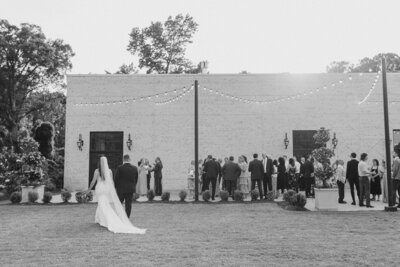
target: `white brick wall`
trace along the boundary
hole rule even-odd
[[[371,158],[384,158],[383,105],[364,105],[360,106],[356,103],[367,94],[376,74],[353,75],[353,80],[348,80],[345,74],[270,74],[236,75],[68,75],[66,132],[65,187],[72,190],[87,188],[89,167],[89,131],[124,131],[124,153],[130,154],[135,163],[142,157],[146,157],[153,161],[156,156],[160,156],[164,164],[164,188],[169,189],[183,189],[186,185],[186,173],[191,160],[194,159],[194,110],[193,93],[176,102],[167,105],[157,106],[147,101],[107,106],[77,107],[74,103],[104,101],[146,95],[189,86],[197,79],[199,83],[200,111],[199,116],[199,157],[203,158],[208,154],[218,157],[246,155],[250,158],[253,152],[267,152],[275,157],[285,154],[292,156],[292,130],[314,130],[323,126],[336,132],[339,142],[336,152],[339,158],[346,160],[351,152],[368,152]],[[235,95],[256,99],[271,99],[308,91],[328,84],[328,90],[286,102],[264,105],[240,103],[204,92],[203,87],[210,88]],[[389,100],[400,100],[399,90],[400,74],[388,74]],[[400,129],[400,104],[390,105],[390,129]],[[382,101],[381,79],[369,99],[375,101]],[[129,132],[134,142],[132,151],[128,150],[125,143]],[[80,133],[85,143],[83,151],[79,151],[76,144]],[[290,143],[286,151],[282,142],[287,131]],[[329,85],[342,79],[346,82],[333,88]]]

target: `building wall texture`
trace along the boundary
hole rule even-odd
[[[155,157],[160,156],[164,164],[163,175],[163,185],[166,190],[184,189],[186,185],[187,171],[191,161],[194,157],[194,96],[193,92],[172,103],[164,105],[155,105],[154,101],[169,100],[174,94],[146,100],[119,104],[103,105],[75,105],[81,103],[96,103],[108,101],[117,101],[154,94],[176,89],[189,88],[197,79],[199,83],[199,158],[205,158],[209,153],[218,159],[232,155],[236,158],[244,153],[249,159],[254,152],[266,153],[275,158],[282,155],[292,156],[293,150],[292,130],[316,130],[323,126],[335,132],[339,141],[336,151],[336,157],[346,160],[353,151],[359,154],[363,152],[369,153],[370,158],[384,159],[384,128],[381,77],[365,104],[357,104],[368,95],[377,74],[353,74],[349,80],[349,74],[250,74],[246,75],[230,74],[206,75],[68,75],[65,163],[65,188],[72,190],[86,189],[88,185],[89,159],[89,137],[91,131],[124,131],[124,154],[130,154],[134,163],[143,157],[149,158],[152,163]],[[242,103],[209,92],[210,89],[253,100],[272,100],[285,97],[286,101],[268,104]],[[400,101],[400,74],[388,74],[389,101]],[[389,105],[390,129],[400,129],[400,102]],[[80,133],[85,143],[81,152],[76,143]],[[129,133],[133,140],[132,151],[128,150],[126,143]],[[287,132],[290,143],[286,150],[283,141]],[[291,98],[301,92],[301,97]]]

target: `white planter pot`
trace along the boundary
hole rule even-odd
[[[29,201],[28,196],[28,195],[30,191],[34,191],[38,193],[38,201],[40,201],[43,199],[44,191],[44,185],[39,186],[35,187],[31,186],[21,186],[22,191],[21,194],[22,196],[21,203],[25,203]]]
[[[334,188],[329,188],[323,189],[315,188],[315,208],[316,210],[327,211],[337,211],[338,209],[338,189]]]

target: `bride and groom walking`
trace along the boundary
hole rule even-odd
[[[131,211],[132,198],[138,178],[138,172],[137,168],[129,163],[130,159],[129,155],[123,155],[124,164],[118,167],[114,179],[112,172],[109,168],[106,156],[102,156],[99,161],[98,168],[95,170],[94,177],[90,185],[89,190],[91,190],[96,182],[97,181],[95,191],[98,201],[95,218],[95,223],[98,223],[102,226],[108,228],[109,231],[116,233],[121,233],[144,234],[147,229],[141,229],[134,226],[129,219]],[[123,209],[122,202],[125,202],[125,210]]]

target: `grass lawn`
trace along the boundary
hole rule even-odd
[[[148,234],[142,235],[114,234],[93,223],[96,204],[76,205],[0,205],[0,266],[139,266],[163,265],[172,266],[309,266],[398,266],[400,255],[400,213],[389,213],[374,211],[352,212],[304,212],[284,210],[274,203],[210,204],[134,204],[131,219],[137,227],[148,228]]]

